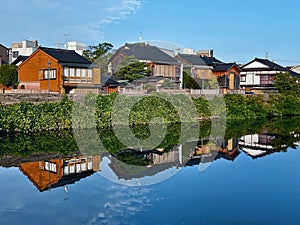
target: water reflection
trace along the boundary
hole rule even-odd
[[[119,183],[136,186],[156,183],[165,180],[177,173],[180,168],[199,165],[202,172],[211,163],[218,160],[234,161],[243,151],[254,160],[281,151],[286,151],[289,147],[294,148],[298,145],[300,126],[299,121],[296,117],[281,120],[257,121],[235,121],[227,123],[226,137],[209,137],[210,122],[207,121],[200,125],[201,133],[198,141],[187,141],[180,144],[178,139],[180,130],[176,124],[169,127],[165,140],[156,149],[145,149],[141,146],[128,148],[120,143],[114,135],[112,130],[100,130],[99,134],[105,148],[99,152],[93,152],[94,147],[100,144],[89,138],[89,131],[84,130],[82,136],[88,144],[89,148],[84,154],[77,149],[75,139],[71,133],[67,132],[40,134],[34,135],[2,134],[0,146],[1,152],[0,165],[5,167],[18,166],[23,173],[36,187],[41,192],[46,190],[71,184],[98,171],[107,178],[114,181],[133,181]],[[136,127],[132,129],[138,137],[145,138],[149,135],[147,127]]]
[[[300,138],[300,121],[297,117],[280,120],[258,121],[229,121],[225,137],[209,137],[209,121],[202,124],[199,140],[180,142],[178,138],[180,130],[176,125],[168,128],[167,136],[161,145],[154,149],[147,149],[133,146],[129,148],[117,141],[111,130],[98,131],[105,148],[99,152],[93,150],[99,143],[89,136],[89,130],[82,135],[87,147],[84,152],[79,150],[72,133],[66,132],[30,135],[4,134],[0,137],[0,192],[3,196],[0,200],[0,224],[41,224],[80,224],[199,224],[199,217],[193,216],[196,208],[205,224],[274,224],[281,219],[282,224],[297,224],[299,218],[300,197],[298,173],[300,168],[299,151],[291,151],[291,148],[297,148]],[[233,208],[238,210],[239,217],[229,217],[226,210],[216,211],[217,208]],[[147,137],[148,129],[135,127],[135,133],[141,137]],[[197,168],[199,164],[212,164],[206,173],[199,173]],[[124,186],[110,182],[110,180],[135,187]],[[235,195],[223,195],[235,189]],[[144,186],[156,183],[158,185]],[[103,179],[99,174],[105,175]]]

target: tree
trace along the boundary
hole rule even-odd
[[[200,89],[200,87],[196,80],[193,78],[191,76],[188,72],[184,71],[183,74],[183,84],[184,88],[191,89]]]
[[[103,43],[99,43],[98,45],[94,46],[89,46],[89,49],[83,51],[83,56],[92,62],[100,66],[101,68],[101,72],[103,73],[107,73],[107,66],[109,58],[113,55],[114,51],[113,50],[113,46],[111,43],[105,42]]]
[[[276,75],[276,79],[275,80],[274,85],[281,94],[290,95],[296,95],[300,93],[300,87],[298,83],[297,82],[297,78],[295,77],[290,76],[290,74],[288,73],[280,73]]]
[[[140,62],[132,56],[130,56],[125,58],[124,58],[120,64],[120,68],[118,72],[118,76],[128,80],[131,81],[135,80],[139,78],[142,78],[151,74],[151,70],[149,69],[148,68],[148,64],[144,62]]]
[[[5,64],[1,66],[0,67],[0,84],[1,84],[6,87],[16,87],[18,82],[17,66],[15,65],[11,65]]]

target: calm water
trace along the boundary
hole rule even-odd
[[[298,147],[299,135],[299,118],[275,120],[266,122],[256,121],[227,124],[225,138],[216,138],[216,145],[210,146],[204,134],[194,146],[189,143],[182,143],[169,148],[174,142],[171,137],[165,141],[163,151],[160,147],[154,151],[142,151],[131,149],[117,151],[121,145],[117,144],[109,131],[105,132],[111,139],[103,141],[109,151],[104,153],[84,154],[77,149],[73,135],[68,133],[37,135],[33,136],[13,135],[3,135],[1,143],[0,178],[0,224],[114,224],[285,224],[300,224],[300,147]]]

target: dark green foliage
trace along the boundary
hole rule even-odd
[[[267,108],[269,114],[272,115],[276,116],[293,115],[300,115],[300,97],[297,95],[271,95],[268,101]]]
[[[136,61],[137,62],[131,62],[121,67],[118,72],[118,76],[126,80],[132,81],[150,75],[151,71],[151,70],[148,69],[148,64],[144,62],[140,62]]]
[[[199,83],[193,78],[191,76],[188,72],[184,71],[183,74],[183,82],[184,88],[191,89],[200,89],[200,81]]]
[[[94,46],[89,46],[89,49],[83,51],[83,56],[87,58],[88,59],[93,62],[100,57],[106,54],[110,51],[112,50],[113,46],[111,43],[103,42],[105,43],[99,43],[98,45]]]
[[[267,116],[267,112],[266,107],[264,104],[263,97],[258,95],[256,96],[247,96],[235,94],[229,94],[231,95],[226,95],[224,96],[226,105],[226,111],[227,119],[239,119],[254,118],[265,117]]]
[[[71,129],[72,123],[72,107],[73,103],[65,98],[62,101],[53,103],[44,103],[36,105],[30,103],[24,102],[16,104],[9,106],[0,106],[0,130],[7,132],[13,131],[22,132],[33,132],[68,129]]]
[[[289,73],[280,73],[276,75],[276,79],[274,83],[274,85],[277,89],[280,94],[287,95],[296,95],[300,93],[300,86],[298,82],[297,84],[297,77],[291,77]]]
[[[155,118],[159,118],[156,123],[174,124],[181,123],[189,123],[194,121],[198,118],[203,118],[208,119],[214,117],[225,119],[243,120],[249,118],[265,118],[269,116],[300,115],[300,98],[296,95],[270,95],[268,100],[264,100],[262,95],[257,95],[246,96],[240,95],[225,95],[224,99],[216,97],[208,101],[202,97],[195,98],[191,99],[185,95],[170,95],[158,93],[148,96],[125,96],[114,93],[109,95],[100,95],[90,94],[86,95],[83,101],[72,101],[65,98],[61,102],[34,104],[25,102],[7,106],[0,105],[0,131],[11,132],[11,131],[24,132],[34,132],[69,129],[105,128],[110,127],[114,124],[121,125],[129,124],[130,126],[145,125],[149,125]],[[115,121],[111,121],[113,117]]]
[[[1,66],[0,67],[0,84],[6,87],[16,87],[17,85],[18,80],[17,67],[16,65],[11,65],[5,64]]]

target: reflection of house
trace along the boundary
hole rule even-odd
[[[207,143],[207,144],[202,141],[199,141],[199,142],[191,156],[191,160],[194,164],[198,164],[199,162],[198,161],[205,157],[208,159],[211,159],[211,161],[214,161],[215,159],[224,158],[224,159],[233,161],[240,153],[238,147],[238,140],[236,139],[232,139],[228,140],[220,139],[215,144]],[[191,166],[191,162],[187,163]]]
[[[152,76],[158,76],[167,77],[171,79],[177,80],[179,75],[177,71],[178,64],[176,60],[165,52],[154,46],[150,46],[149,44],[143,43],[129,44],[127,43],[122,47],[113,55],[109,61],[109,70],[113,75],[117,73],[121,63],[124,58],[129,57],[133,57],[139,61],[148,63],[149,67],[152,71]]]
[[[100,86],[100,68],[78,54],[74,51],[58,49],[39,47],[33,54],[20,65],[18,69],[19,83],[19,88],[24,89],[30,89],[47,91],[49,88],[51,92],[66,93],[79,93],[94,92],[98,93]]]
[[[252,135],[248,135],[241,137],[239,141],[239,145],[240,149],[246,153],[253,158],[258,158],[270,154],[274,152],[274,148],[271,143],[271,141],[274,137],[273,135],[261,134],[254,134]]]
[[[220,138],[214,146],[207,145],[199,142],[194,152],[190,147],[195,147],[195,143],[193,142],[189,144],[180,145],[167,152],[155,150],[149,151],[130,150],[122,151],[118,154],[110,157],[111,162],[109,166],[119,179],[130,180],[136,178],[141,178],[147,176],[154,176],[157,174],[173,167],[193,166],[198,164],[201,162],[212,162],[217,159],[223,158],[224,159],[233,161],[239,154],[238,143],[237,139],[224,140]],[[123,158],[118,156],[123,155]]]
[[[100,170],[100,156],[77,156],[77,157],[62,159],[54,159],[46,161],[27,162],[19,165],[19,168],[41,192],[49,189],[58,187],[73,183]]]
[[[224,63],[214,57],[202,56],[190,54],[178,54],[176,57],[179,62],[183,63],[185,70],[189,70],[193,78],[197,79],[198,81],[202,82],[202,80],[211,80],[213,75],[217,78],[219,87],[226,92],[229,90],[239,90],[239,77],[241,70],[236,63]]]
[[[273,85],[277,74],[280,73],[289,73],[293,76],[298,76],[298,74],[290,71],[290,70],[266,59],[255,58],[255,59],[248,63],[243,66],[242,65],[241,79],[240,83],[241,87],[245,89],[246,91],[259,90],[270,90],[275,89]]]
[[[142,178],[146,176],[154,176],[157,174],[173,167],[177,167],[182,165],[182,156],[180,155],[180,151],[178,147],[174,147],[174,149],[167,152],[161,152],[157,150],[151,151],[140,151],[132,149],[129,149],[125,151],[122,151],[114,156],[110,156],[110,162],[109,166],[119,179],[131,180],[137,178]],[[120,157],[120,156],[125,154],[125,157]]]

